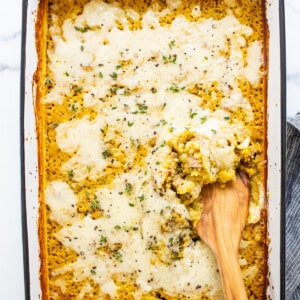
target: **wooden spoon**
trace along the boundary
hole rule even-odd
[[[221,276],[224,294],[226,300],[243,300],[248,299],[246,293],[238,258],[238,254],[240,242],[248,214],[249,204],[249,186],[247,176],[243,173],[238,173],[235,180],[227,183],[224,189],[215,184],[212,184],[205,187],[202,192],[203,210],[201,217],[196,226],[196,230],[201,239],[208,245],[214,254],[218,264]]]

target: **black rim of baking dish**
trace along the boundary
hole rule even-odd
[[[30,278],[29,261],[28,238],[27,221],[26,198],[25,165],[25,151],[24,146],[25,138],[24,134],[25,126],[24,122],[25,112],[24,108],[25,100],[25,80],[26,58],[26,48],[27,18],[27,14],[28,0],[23,0],[22,5],[22,26],[21,47],[21,51],[20,90],[20,144],[21,166],[21,206],[22,228],[23,255],[24,280],[24,284],[25,300],[30,300]]]
[[[284,0],[279,0],[279,8],[280,40],[280,57],[281,79],[281,221],[280,219],[281,227],[281,238],[280,261],[280,299],[285,300],[285,238],[286,240],[285,232],[286,216],[285,212],[286,194],[286,133],[286,51],[285,28],[285,19]]]
[[[22,5],[22,24],[21,53],[20,88],[20,148],[21,170],[21,207],[22,229],[23,256],[24,276],[25,300],[30,300],[30,270],[29,259],[28,236],[27,218],[26,199],[25,157],[25,138],[24,133],[25,127],[24,120],[25,112],[24,108],[25,104],[25,81],[26,59],[26,44],[28,4],[28,0],[23,0]],[[281,218],[280,222],[281,226],[280,272],[280,299],[285,300],[285,210],[286,188],[286,54],[285,31],[285,23],[284,0],[279,0],[280,47],[280,59],[281,81]]]

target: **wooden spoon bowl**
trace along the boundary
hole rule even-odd
[[[204,188],[202,193],[203,211],[200,219],[196,226],[197,233],[200,237],[211,249],[217,261],[221,276],[224,294],[226,300],[243,300],[248,299],[246,293],[238,258],[238,254],[240,242],[248,214],[249,206],[249,185],[247,177],[244,173],[238,173],[236,180],[227,183],[224,188],[220,187],[216,183],[209,185]]]

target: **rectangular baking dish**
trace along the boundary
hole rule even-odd
[[[269,36],[268,68],[269,66],[268,85],[267,110],[268,171],[267,172],[268,234],[270,241],[269,247],[268,264],[269,269],[268,276],[269,283],[266,298],[276,300],[285,298],[284,272],[285,268],[284,254],[285,244],[285,124],[286,105],[285,100],[285,49],[284,26],[284,5],[283,0],[268,0],[266,6],[269,31],[264,33]],[[38,215],[39,211],[38,196],[39,191],[38,174],[38,150],[36,128],[34,72],[36,71],[38,61],[36,52],[35,27],[38,0],[24,0],[23,2],[21,86],[21,135],[22,189],[23,248],[24,254],[26,299],[40,299],[41,297],[39,240],[38,235]]]

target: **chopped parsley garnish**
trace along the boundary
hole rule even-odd
[[[119,88],[117,87],[112,87],[111,89],[110,87],[110,91],[112,94],[116,94]]]
[[[112,79],[117,80],[118,75],[116,74],[118,73],[114,72],[110,74],[109,74]]]
[[[166,120],[162,119],[159,121],[163,124],[161,125],[166,125],[168,122]]]
[[[169,218],[170,221],[175,221],[176,220],[175,216],[171,215]]]
[[[114,258],[120,262],[123,262],[122,255],[119,251],[113,251],[112,254]]]
[[[81,92],[83,88],[82,87],[78,87],[77,90],[77,92]]]
[[[217,133],[217,131],[213,129],[210,130],[215,134]]]
[[[168,45],[169,45],[169,47],[172,51],[172,49],[175,45],[175,40],[171,40]]]
[[[119,225],[117,225],[113,227],[116,229],[119,230],[121,229],[121,226]]]
[[[144,104],[138,103],[136,103],[136,105],[139,111],[138,112],[142,114],[148,113],[147,112],[148,106]]]
[[[69,73],[67,72],[63,73],[68,77],[69,77]]]
[[[173,85],[169,87],[165,90],[167,91],[174,92],[172,93],[177,93],[186,88],[184,87],[179,87],[175,85]]]
[[[91,172],[92,167],[91,166],[87,166],[88,173],[89,172]]]
[[[123,230],[125,230],[127,232],[131,231],[129,230],[137,231],[138,229],[138,227],[134,226],[123,226]]]
[[[127,96],[130,95],[130,89],[126,88],[127,89],[124,89],[123,93],[121,95]]]
[[[83,53],[84,49],[84,47],[85,46],[81,45],[80,49]]]
[[[94,199],[92,199],[90,203],[90,207],[91,209],[95,209],[100,207],[100,204],[98,199],[95,195]]]
[[[166,142],[165,141],[159,146],[162,147],[166,146]]]
[[[76,31],[81,31],[79,32],[84,33],[88,31],[88,29],[83,27],[74,26],[74,27]]]
[[[130,207],[134,207],[134,203],[128,203]]]
[[[230,117],[229,116],[225,116],[224,119],[225,120],[230,120]]]
[[[76,104],[72,104],[71,106],[71,110],[74,112],[75,112],[79,109],[74,105]]]
[[[51,85],[52,84],[52,80],[50,78],[46,78],[44,84],[47,85]]]
[[[117,70],[123,67],[124,66],[120,64],[119,63],[116,67]]]
[[[205,58],[203,59],[208,60],[208,57],[206,56],[203,57]]]
[[[142,196],[138,196],[138,198],[140,201],[140,202],[144,201],[145,198],[144,195],[140,195]]]
[[[103,158],[105,159],[111,156],[111,154],[109,150],[110,149],[107,149],[103,151],[102,154]]]
[[[134,122],[130,122],[128,121],[127,123],[128,127],[132,127],[134,124]]]
[[[190,109],[189,114],[189,116],[192,120],[197,114],[197,113],[192,111],[192,109]]]
[[[109,157],[110,156],[111,156],[110,152],[107,148],[106,150],[102,152],[102,156],[105,158]]]
[[[205,123],[207,121],[207,117],[205,116],[200,118],[201,124]]]
[[[99,78],[103,78],[103,76],[102,72],[99,72],[98,75]]]
[[[162,56],[164,63],[164,64],[171,63],[176,64],[177,56],[178,55],[170,55],[166,56],[164,55]]]
[[[50,126],[50,127],[54,129],[58,127],[58,125],[59,124],[55,123]]]
[[[117,109],[117,106],[114,106],[110,109],[115,110]]]
[[[157,93],[157,88],[153,87],[151,89],[152,94],[153,93]]]
[[[106,243],[107,241],[107,240],[106,236],[101,235],[100,240],[101,243]]]
[[[73,179],[74,175],[74,171],[72,169],[68,171],[68,177],[70,180]]]
[[[96,275],[96,271],[92,269],[91,268],[90,272],[92,275]]]
[[[128,183],[126,183],[125,188],[125,192],[127,193],[131,193],[132,189],[132,184]]]

